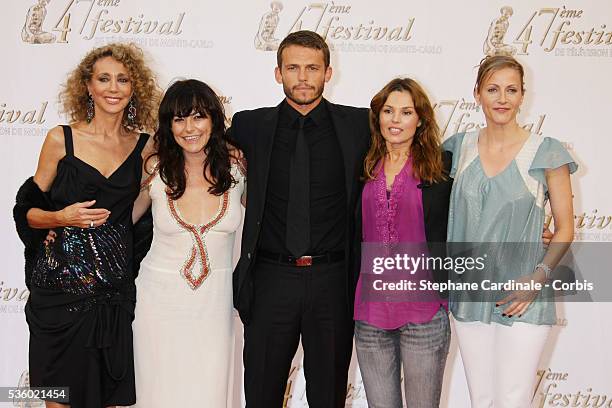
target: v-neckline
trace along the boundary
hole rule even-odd
[[[171,200],[174,204],[173,206],[176,212],[176,215],[186,224],[193,227],[200,228],[210,224],[216,220],[219,216],[223,210],[224,205],[228,197],[228,192],[226,191],[219,197],[217,209],[212,216],[208,218],[205,222],[201,223],[193,223],[187,220],[183,215],[179,207],[178,200],[173,200],[168,194],[168,200]]]
[[[393,191],[399,176],[402,175],[408,164],[411,160],[411,156],[410,154],[402,166],[400,170],[394,177],[391,186],[388,186],[387,183],[386,178],[386,174],[384,166],[386,160],[387,159],[383,158],[382,167],[382,174],[386,191],[388,191],[392,194]]]
[[[140,139],[140,135],[134,147],[126,157],[121,163],[113,172],[106,176],[98,169],[92,165],[75,155],[73,150],[72,157],[83,164],[91,169],[100,176],[108,181],[120,170],[123,168],[123,167],[137,150]]]
[[[483,162],[481,158],[480,150],[479,146],[480,132],[478,132],[476,139],[476,149],[478,161],[480,165],[481,171],[486,179],[490,180],[494,179],[508,171],[515,162],[517,157],[520,155],[527,144],[532,135],[530,132],[527,138],[526,138],[517,152],[514,156],[503,169],[494,175],[490,177],[485,170]]]
[[[122,163],[108,176],[106,176],[99,171],[100,170],[76,156],[73,156],[73,158],[80,162],[91,169],[100,176],[108,181],[109,180],[122,168],[132,155],[134,152],[133,150]]]

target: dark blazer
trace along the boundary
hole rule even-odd
[[[233,300],[243,322],[248,325],[253,299],[253,277],[252,268],[255,262],[265,203],[272,147],[277,128],[280,104],[279,106],[239,112],[234,115],[229,133],[230,137],[236,141],[247,161],[247,203],[242,238],[240,258],[233,274]],[[342,153],[342,159],[344,163],[347,204],[347,238],[345,248],[345,256],[347,267],[347,294],[353,284],[351,271],[354,258],[352,243],[355,230],[355,214],[356,204],[361,192],[360,176],[362,172],[362,164],[369,145],[370,135],[367,109],[339,105],[323,100],[329,111]]]
[[[422,201],[424,220],[426,238],[430,252],[430,256],[437,256],[444,257],[446,254],[446,246],[448,217],[450,197],[453,181],[450,177],[445,180],[437,183],[429,184],[424,182],[418,185],[422,192]],[[361,198],[359,196],[357,212],[356,228],[359,228],[357,235],[360,241],[355,243],[355,247],[360,250],[360,245],[362,238],[361,229],[362,225],[361,220]],[[444,170],[447,175],[449,174],[452,162],[452,153],[443,150],[442,155]],[[445,282],[448,278],[448,271],[442,270],[433,270],[434,281],[439,282]],[[360,272],[360,258],[355,265],[357,266],[353,271],[353,281],[356,283]],[[442,291],[441,296],[447,297],[447,293]]]
[[[439,243],[446,242],[450,196],[453,180],[449,177],[447,180],[432,184],[422,183],[418,187],[422,189],[422,201],[424,216],[426,238],[429,243]],[[450,171],[452,162],[452,153],[445,151],[442,152],[443,164],[445,172],[448,175]]]

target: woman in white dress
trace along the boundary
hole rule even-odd
[[[138,218],[152,204],[154,231],[151,249],[142,262],[136,283],[137,289],[136,317],[133,325],[134,337],[137,407],[227,407],[234,340],[232,308],[232,261],[235,233],[240,224],[245,179],[240,152],[226,140],[223,107],[214,91],[197,79],[175,82],[166,92],[159,109],[159,129],[154,136],[156,152],[145,165],[146,172],[150,174],[135,205],[134,218]]]

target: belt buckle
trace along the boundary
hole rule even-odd
[[[295,261],[295,265],[299,267],[307,266],[311,266],[312,264],[312,256],[303,256],[301,257],[296,259]]]

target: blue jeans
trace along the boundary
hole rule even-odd
[[[369,408],[402,408],[401,384],[401,365],[404,373],[404,388],[407,408],[433,408],[439,406],[444,370],[450,342],[450,326],[447,312],[441,307],[431,321],[421,324],[407,324],[397,329],[391,330],[380,329],[361,321],[356,321],[355,330],[355,342],[357,354]]]

